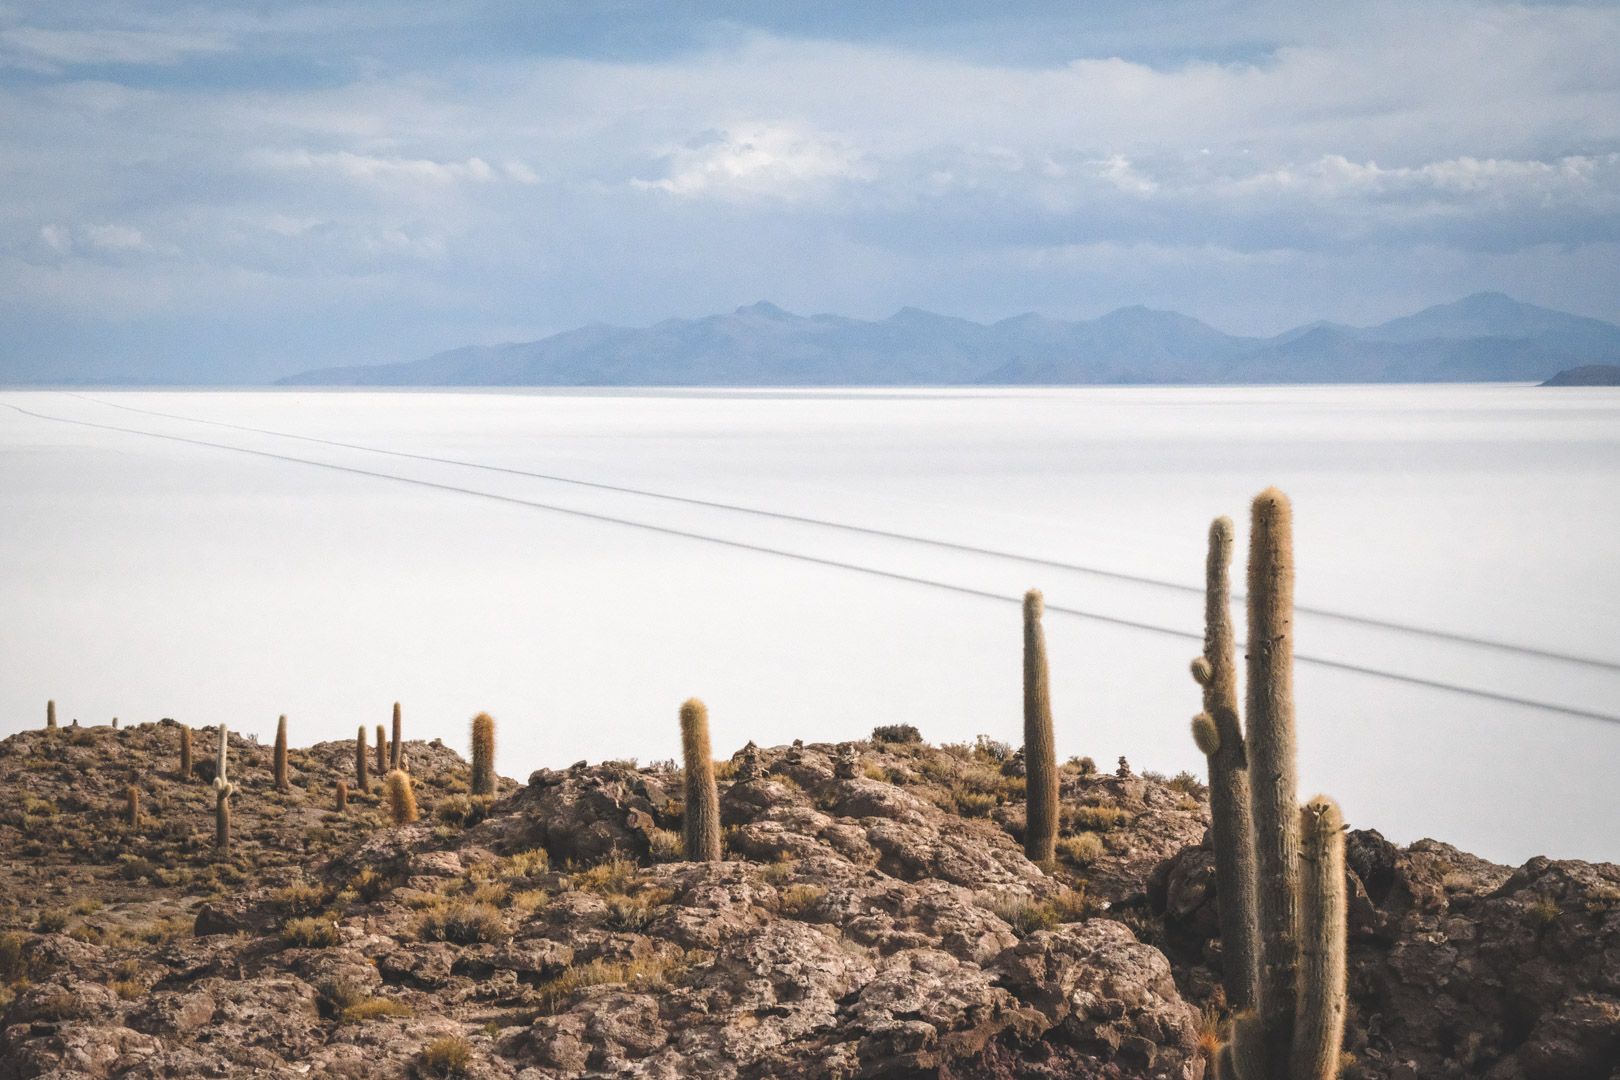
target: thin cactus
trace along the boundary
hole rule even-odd
[[[388,759],[388,743],[384,726],[378,723],[375,731],[376,739],[376,766],[379,776],[385,776],[389,770]]]
[[[409,774],[400,769],[390,770],[385,779],[391,819],[395,825],[404,825],[416,822],[418,818],[418,810]]]
[[[347,809],[349,787],[347,782],[343,780],[339,780],[336,784],[335,803],[335,810],[339,813],[344,813]]]
[[[128,785],[126,792],[126,812],[127,824],[132,828],[138,828],[141,816],[140,805],[140,789],[134,785]]]
[[[693,698],[681,705],[680,714],[684,768],[684,805],[683,834],[686,857],[693,861],[720,861],[722,857],[721,826],[706,707],[700,700]]]
[[[235,788],[228,780],[227,770],[228,760],[228,729],[222,722],[218,730],[218,742],[214,786],[216,793],[216,848],[222,852],[229,849],[231,835],[231,821],[230,798]]]
[[[1219,913],[1223,982],[1228,1003],[1237,1011],[1255,1008],[1259,994],[1259,964],[1256,913],[1256,875],[1248,766],[1236,695],[1236,676],[1228,572],[1233,542],[1233,527],[1230,519],[1221,516],[1210,527],[1206,576],[1205,649],[1192,665],[1194,678],[1202,687],[1204,710],[1193,722],[1194,739],[1207,758]]]
[[[369,785],[367,743],[367,733],[365,724],[361,724],[358,729],[356,742],[355,759],[355,771],[356,791],[365,792],[369,790]]]
[[[1024,845],[1027,858],[1041,865],[1054,861],[1059,809],[1059,787],[1050,699],[1047,657],[1041,619],[1044,605],[1041,591],[1031,589],[1025,595],[1023,605],[1024,660],[1023,667],[1024,711],[1024,757],[1026,769],[1026,820]]]
[[[1346,1004],[1347,911],[1344,857],[1344,819],[1335,801],[1319,795],[1300,809],[1301,864],[1299,989],[1294,1024],[1291,1080],[1333,1080],[1338,1077]]]
[[[392,770],[406,770],[402,734],[402,712],[400,703],[395,702],[393,706],[392,723],[391,757],[390,761]]]
[[[494,720],[486,713],[481,712],[472,720],[471,741],[472,756],[470,788],[473,796],[489,796],[495,793],[495,779],[493,767],[495,731]]]
[[[46,719],[46,730],[55,731],[57,728],[56,704],[54,699],[47,701]]]
[[[285,793],[289,791],[287,721],[287,716],[279,716],[274,749],[274,783],[276,791]]]
[[[179,775],[182,780],[189,780],[193,771],[193,733],[189,725],[182,725],[180,735],[180,762]]]
[[[1299,818],[1296,790],[1295,722],[1292,686],[1292,619],[1294,576],[1290,507],[1286,496],[1272,487],[1255,498],[1252,509],[1248,587],[1247,698],[1246,720],[1257,887],[1256,905],[1260,942],[1259,1019],[1269,1080],[1286,1080],[1292,1043],[1298,958]]]

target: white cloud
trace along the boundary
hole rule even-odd
[[[496,167],[476,155],[461,161],[442,161],[423,158],[386,157],[345,151],[315,152],[303,149],[283,150],[260,149],[249,154],[249,162],[278,170],[306,170],[331,173],[351,179],[383,183],[401,181],[448,185],[462,182],[485,183],[508,180],[528,185],[538,181],[533,171],[517,162]]]
[[[51,71],[59,67],[95,64],[172,65],[191,55],[225,52],[234,46],[223,34],[204,32],[183,33],[159,31],[116,29],[52,29],[23,26],[0,31],[0,61]]]
[[[669,163],[666,175],[657,179],[632,178],[632,186],[663,191],[680,196],[716,195],[721,197],[762,196],[789,200],[825,192],[832,181],[861,179],[865,175],[860,157],[834,139],[808,134],[782,124],[749,124],[699,136],[685,145],[665,149],[661,156]]]

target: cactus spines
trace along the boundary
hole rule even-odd
[[[386,733],[383,725],[379,723],[376,727],[376,766],[379,776],[385,776],[389,770],[388,759],[388,746]]]
[[[1024,657],[1023,668],[1024,696],[1024,757],[1027,774],[1026,787],[1026,823],[1024,843],[1026,857],[1039,865],[1054,861],[1058,821],[1059,792],[1045,641],[1042,627],[1043,597],[1039,590],[1032,589],[1025,593],[1023,604]]]
[[[1266,1047],[1265,1056],[1271,1077],[1286,1078],[1292,1037],[1298,955],[1299,814],[1296,799],[1296,754],[1292,678],[1293,563],[1290,507],[1286,496],[1272,487],[1256,497],[1252,506],[1248,593],[1248,664],[1246,717],[1260,945],[1259,1019]]]
[[[1319,795],[1299,810],[1301,856],[1299,986],[1293,1033],[1291,1080],[1332,1080],[1338,1076],[1346,1002],[1346,962],[1347,912],[1344,859],[1344,821],[1335,801]]]
[[[1193,735],[1208,764],[1213,841],[1217,854],[1216,867],[1222,952],[1223,986],[1232,1008],[1245,1011],[1258,1006],[1260,971],[1256,901],[1257,881],[1248,759],[1237,705],[1235,661],[1228,572],[1233,546],[1233,523],[1223,516],[1210,524],[1206,570],[1205,652],[1192,663],[1193,678],[1202,686],[1204,710],[1193,722]]]
[[[485,796],[494,794],[495,788],[493,765],[495,729],[493,718],[486,713],[481,712],[472,720],[471,741],[472,760],[470,786],[472,796]]]
[[[279,792],[289,791],[288,762],[287,722],[286,715],[279,716],[274,749],[274,779],[275,789]]]
[[[337,813],[343,813],[347,811],[348,793],[348,783],[342,780],[338,780],[336,785],[335,802],[335,808]]]
[[[189,725],[182,725],[180,736],[180,765],[179,772],[181,780],[189,780],[193,770],[193,734]]]
[[[706,707],[700,699],[692,698],[681,705],[680,714],[684,769],[684,806],[683,835],[686,858],[692,861],[720,861],[722,853],[718,791],[714,773]]]
[[[46,720],[46,730],[57,730],[56,704],[54,699],[47,701]]]
[[[132,828],[138,827],[140,822],[140,789],[134,785],[128,785],[126,792],[126,815],[128,825]]]
[[[216,846],[221,852],[229,849],[231,825],[230,797],[235,788],[228,780],[227,772],[228,756],[228,729],[222,722],[218,731],[218,742],[214,785],[216,793]]]
[[[366,726],[362,723],[358,729],[356,743],[355,770],[356,790],[363,792],[369,790],[369,785]]]
[[[390,771],[385,778],[391,819],[395,825],[403,825],[412,823],[418,820],[418,812],[410,777],[404,770],[395,769]]]
[[[402,729],[402,712],[400,702],[395,702],[393,706],[392,719],[392,733],[390,765],[393,770],[402,770],[406,768],[403,750]]]

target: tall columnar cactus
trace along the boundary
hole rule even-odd
[[[495,789],[495,778],[493,768],[495,727],[493,719],[486,713],[481,712],[472,720],[471,741],[472,762],[471,767],[471,793],[475,796],[493,796]]]
[[[276,791],[285,793],[289,791],[288,758],[287,717],[283,714],[278,720],[274,751],[274,783]]]
[[[1193,675],[1203,688],[1203,710],[1193,721],[1194,740],[1207,758],[1220,925],[1223,980],[1228,1003],[1238,1011],[1254,1008],[1258,1000],[1259,966],[1255,901],[1256,882],[1247,759],[1237,701],[1235,661],[1228,572],[1233,547],[1233,524],[1223,516],[1210,525],[1206,577],[1205,647],[1203,655],[1193,662]]]
[[[1260,936],[1260,988],[1258,1007],[1268,1071],[1273,1080],[1285,1080],[1292,1041],[1298,957],[1299,814],[1296,790],[1296,750],[1292,674],[1293,638],[1292,618],[1294,579],[1290,504],[1283,494],[1272,487],[1255,498],[1252,507],[1248,584],[1247,701],[1246,718],[1257,889],[1257,920]]]
[[[721,826],[706,707],[699,699],[691,698],[681,706],[680,713],[684,769],[684,804],[683,835],[686,857],[693,861],[720,861],[722,857]]]
[[[384,726],[378,723],[375,730],[376,740],[376,765],[378,774],[384,777],[389,770],[387,737]]]
[[[1193,673],[1204,689],[1205,711],[1194,719],[1194,736],[1210,760],[1212,809],[1216,836],[1217,878],[1230,1000],[1239,1011],[1219,1060],[1224,1080],[1332,1080],[1337,1077],[1345,1007],[1345,897],[1342,819],[1335,804],[1320,796],[1303,809],[1297,804],[1292,669],[1293,558],[1289,501],[1279,492],[1269,488],[1253,501],[1249,560],[1246,725],[1236,717],[1235,673],[1226,576],[1231,540],[1230,522],[1216,521],[1210,536],[1205,655],[1194,661]],[[1258,986],[1234,981],[1247,941],[1257,941]],[[1249,814],[1246,825],[1235,795],[1246,758]],[[1234,923],[1231,909],[1244,909],[1247,921]]]
[[[228,728],[221,722],[218,732],[218,742],[214,785],[216,793],[216,847],[221,851],[229,850],[231,821],[230,798],[235,788],[228,780],[227,772],[228,758]]]
[[[1347,901],[1345,892],[1344,821],[1335,801],[1319,795],[1300,809],[1301,887],[1299,902],[1301,937],[1298,977],[1299,991],[1295,1009],[1291,1076],[1303,1080],[1316,1080],[1338,1076],[1346,1002]]]
[[[126,812],[127,824],[132,828],[138,827],[140,823],[140,789],[134,785],[128,785],[126,792]]]
[[[362,724],[358,728],[355,753],[355,769],[356,791],[365,792],[369,790],[369,785],[366,725]]]
[[[47,701],[46,720],[46,730],[56,730],[58,726],[56,714],[56,704],[54,699]]]
[[[180,760],[179,775],[182,780],[189,780],[193,770],[193,734],[189,725],[182,725],[180,735]]]
[[[391,819],[395,825],[404,825],[418,821],[418,811],[409,774],[402,770],[394,769],[387,774],[385,781],[388,796]]]
[[[335,806],[336,812],[341,813],[346,812],[347,808],[349,785],[346,781],[340,780],[336,783],[335,802]]]
[[[1032,589],[1025,594],[1023,606],[1024,651],[1023,676],[1024,706],[1024,758],[1026,769],[1026,821],[1024,845],[1027,858],[1041,865],[1054,861],[1059,809],[1059,787],[1050,699],[1047,657],[1041,619],[1044,606],[1041,591]]]
[[[400,703],[395,702],[393,706],[392,721],[391,765],[392,770],[402,770],[406,768],[403,749],[402,728],[402,712]]]

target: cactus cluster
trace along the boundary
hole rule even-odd
[[[680,707],[680,717],[684,770],[684,800],[683,837],[686,856],[691,861],[720,861],[722,854],[721,825],[706,707],[702,701],[692,697]]]
[[[1249,565],[1246,716],[1238,720],[1227,573],[1232,541],[1231,522],[1217,519],[1210,530],[1205,653],[1193,662],[1193,675],[1203,688],[1204,710],[1193,721],[1194,740],[1208,757],[1226,993],[1239,1015],[1220,1058],[1221,1076],[1238,1080],[1330,1080],[1338,1075],[1345,1004],[1345,909],[1342,819],[1334,802],[1320,795],[1303,808],[1297,802],[1292,666],[1293,563],[1290,507],[1283,493],[1269,488],[1253,500]]]
[[[495,793],[495,776],[493,767],[495,730],[493,718],[487,713],[480,712],[472,721],[471,736],[471,768],[470,789],[473,796],[489,796]]]
[[[1054,860],[1059,816],[1059,785],[1050,699],[1048,665],[1041,619],[1044,609],[1042,592],[1031,588],[1025,595],[1023,605],[1024,644],[1024,759],[1026,771],[1026,823],[1024,841],[1026,857],[1037,864],[1048,864]]]

